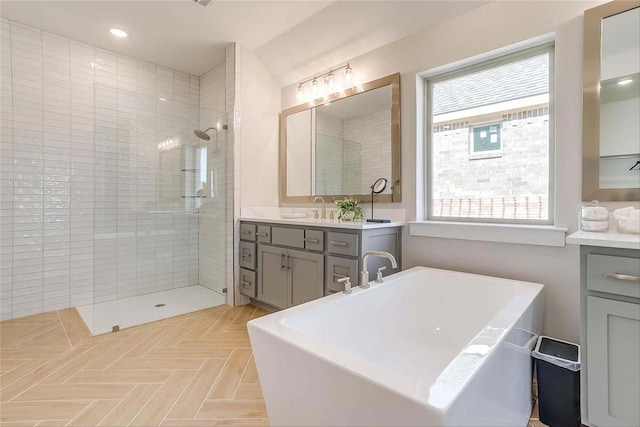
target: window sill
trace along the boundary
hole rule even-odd
[[[470,154],[468,159],[471,161],[475,160],[492,159],[497,158],[501,158],[503,154],[501,150],[496,150],[492,151],[480,152],[475,152]]]
[[[545,246],[560,247],[565,247],[565,234],[569,229],[552,226],[523,225],[515,224],[474,223],[435,221],[415,221],[409,223],[409,235],[414,236],[480,241]]]

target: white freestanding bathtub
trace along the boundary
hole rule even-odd
[[[532,365],[529,352],[541,331],[543,310],[542,285],[436,269],[417,267],[385,278],[383,285],[372,282],[369,289],[354,288],[351,294],[338,293],[251,321],[248,329],[271,425],[396,426],[526,426],[531,410],[531,387]]]

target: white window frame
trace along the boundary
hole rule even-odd
[[[469,66],[464,66],[438,74],[423,77],[425,114],[424,139],[425,143],[423,164],[425,168],[424,199],[424,205],[425,221],[430,222],[438,222],[450,224],[463,223],[490,224],[500,225],[511,224],[529,227],[533,226],[548,227],[555,223],[555,57],[555,41],[542,44],[495,57]],[[549,171],[548,208],[547,220],[508,219],[498,218],[438,217],[432,216],[431,195],[433,166],[431,160],[432,138],[433,132],[432,113],[432,84],[441,81],[506,64],[538,55],[548,52],[549,58]],[[471,154],[492,153],[494,157],[498,156],[498,150],[490,152],[482,152]]]

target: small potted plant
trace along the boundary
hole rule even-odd
[[[363,220],[363,214],[362,210],[357,199],[347,198],[343,200],[336,200],[335,203],[339,210],[338,219],[342,221]]]

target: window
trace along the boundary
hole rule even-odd
[[[472,153],[479,153],[489,151],[500,151],[500,134],[501,124],[494,124],[492,125],[478,126],[472,127],[470,132],[471,136],[471,149]]]
[[[427,219],[435,220],[538,224],[550,224],[552,220],[553,110],[553,45],[545,45],[425,79],[427,99],[427,198]]]

